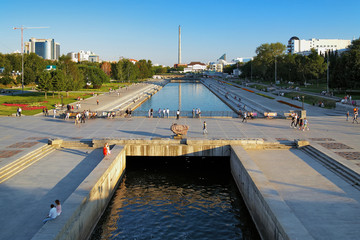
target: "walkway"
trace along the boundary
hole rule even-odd
[[[100,119],[90,120],[81,125],[74,125],[73,121],[66,121],[56,118],[39,116],[35,117],[0,117],[0,168],[46,143],[48,138],[79,139],[106,138],[141,139],[164,138],[170,138],[172,134],[169,128],[173,122],[189,125],[188,139],[221,139],[262,138],[270,142],[300,139],[306,139],[327,153],[357,169],[360,167],[360,141],[354,141],[360,138],[360,125],[345,121],[345,116],[329,116],[321,115],[322,109],[308,112],[310,125],[310,131],[301,131],[290,128],[290,121],[283,119],[270,120],[264,119],[249,120],[248,123],[242,123],[240,118],[211,118],[203,119],[182,118],[176,122],[174,116],[168,119],[160,118],[130,118]],[[48,212],[49,205],[57,198],[64,202],[71,192],[97,164],[101,158],[101,153],[98,149],[94,151],[84,150],[72,150],[62,149],[46,157],[0,185],[0,212],[2,216],[0,223],[0,239],[30,239],[42,226],[41,221]],[[295,198],[299,197],[285,187],[290,184],[295,184],[292,177],[293,173],[287,170],[293,165],[284,162],[284,156],[266,153],[265,157],[270,162],[266,162],[260,157],[256,157],[257,163],[265,174],[282,194]],[[321,165],[310,162],[309,157],[301,153],[296,160],[299,172],[296,168],[292,169],[300,174],[302,169],[310,169],[303,172],[323,176],[329,184],[336,188],[334,192],[346,192],[352,195],[357,209],[360,201],[357,194],[349,190],[349,186],[337,183]],[[130,98],[132,94],[143,89],[141,85],[120,93],[120,97],[106,94],[99,97],[101,105],[97,107],[95,98],[91,98],[82,102],[82,109],[102,110],[101,106],[113,107],[121,103],[123,97]],[[322,190],[319,188],[320,195],[313,195],[311,191],[302,196],[305,203],[313,198],[317,201],[321,201],[327,197],[327,193],[332,194],[331,189]],[[209,133],[204,136],[202,132],[202,123],[206,119]],[[273,105],[267,99],[256,95],[255,101],[261,98],[264,104]],[[328,209],[331,217],[336,222],[338,211],[332,212]],[[316,190],[316,186],[308,185],[308,189]],[[347,201],[347,195],[342,199],[339,194],[339,200]],[[310,212],[317,208],[315,204],[313,208],[307,208]],[[303,181],[307,181],[308,176],[303,175]],[[292,200],[288,205],[297,205]],[[310,180],[315,184],[318,180]],[[301,221],[311,221],[305,218]],[[300,209],[297,214],[302,214]]]

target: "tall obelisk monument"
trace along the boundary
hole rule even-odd
[[[178,45],[179,43],[178,48],[178,65],[182,64],[181,63],[181,27],[179,24],[179,41]]]

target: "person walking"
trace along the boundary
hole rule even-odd
[[[150,117],[153,118],[153,109],[151,107],[150,112]]]
[[[357,119],[358,117],[358,111],[355,111],[354,113],[353,122],[352,122],[353,124],[356,120],[357,125],[358,123]]]
[[[97,98],[97,105],[99,105],[99,100]]]
[[[57,110],[55,108],[53,111],[54,116],[53,114],[53,118],[56,118],[56,114]]]
[[[347,111],[346,116],[346,121],[348,121],[349,115],[349,111]]]
[[[170,114],[169,108],[166,109],[167,117],[168,119],[169,117],[169,112]]]
[[[205,120],[203,123],[203,134],[208,134],[207,128],[207,124]]]
[[[243,118],[242,122],[244,122],[244,120],[246,124],[247,122],[247,112],[244,112],[243,114]]]
[[[176,119],[179,120],[180,112],[179,108],[176,113]]]
[[[163,112],[163,118],[165,118],[166,113],[166,109],[164,107]]]
[[[298,127],[300,120],[300,118],[297,113],[295,116],[295,128],[297,128],[297,125]]]
[[[21,117],[22,110],[21,107],[18,107],[17,112],[17,116]]]
[[[308,122],[307,118],[304,118],[304,119],[303,123],[304,121],[303,125],[304,123],[303,130],[303,131],[308,130],[309,132]]]
[[[295,123],[296,119],[295,118],[296,114],[294,113],[291,114],[292,120],[290,127],[293,128],[294,127],[295,128],[296,121]]]

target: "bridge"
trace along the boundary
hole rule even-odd
[[[202,133],[202,119],[192,118],[179,118],[178,123],[191,126],[185,139],[172,139],[169,127],[175,120],[174,116],[167,118],[123,117],[92,119],[81,125],[74,125],[73,121],[43,116],[14,118],[0,117],[0,175],[1,211],[2,217],[0,221],[1,239],[81,239],[88,235],[107,204],[126,166],[126,156],[227,156],[231,164],[232,174],[261,236],[266,239],[356,239],[360,233],[358,226],[360,197],[359,190],[360,143],[356,140],[360,134],[360,126],[345,121],[345,114],[340,116],[338,110],[327,110],[306,105],[311,131],[301,131],[290,128],[290,121],[285,119],[270,119],[260,118],[243,123],[239,118],[206,118],[209,132],[205,137]],[[146,95],[152,94],[163,82],[135,85],[117,94],[106,94],[82,101],[82,108],[101,111],[113,110],[130,99],[129,104],[136,104]],[[257,108],[256,103],[272,111],[289,111],[288,107],[276,101],[280,99],[291,101],[280,97],[270,100],[240,88],[210,80],[207,84],[221,97],[223,91],[217,91],[218,86],[248,102],[247,108]],[[56,199],[63,200],[63,214],[56,220],[43,225],[41,221],[48,211],[47,206]],[[103,159],[100,147],[108,141],[113,147],[111,156]],[[101,104],[95,104],[98,98]]]

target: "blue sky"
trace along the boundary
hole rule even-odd
[[[24,42],[32,37],[39,38],[53,38],[61,44],[61,55],[73,51],[90,50],[96,53],[104,60],[118,60],[120,56],[137,59],[150,59],[154,63],[172,65],[177,62],[178,36],[178,25],[182,26],[182,62],[201,61],[206,63],[215,60],[225,53],[228,59],[254,56],[256,47],[264,43],[280,42],[286,44],[290,37],[297,36],[301,39],[320,38],[332,38],[347,39],[360,38],[360,0],[345,0],[341,1],[329,0],[295,0],[291,1],[279,0],[230,0],[226,1],[200,0],[165,1],[161,0],[117,0],[97,1],[89,0],[39,1],[3,0],[0,5],[0,53],[9,53],[20,48],[20,31],[11,28],[22,25],[32,27],[49,26],[49,29],[34,29],[24,30]]]

